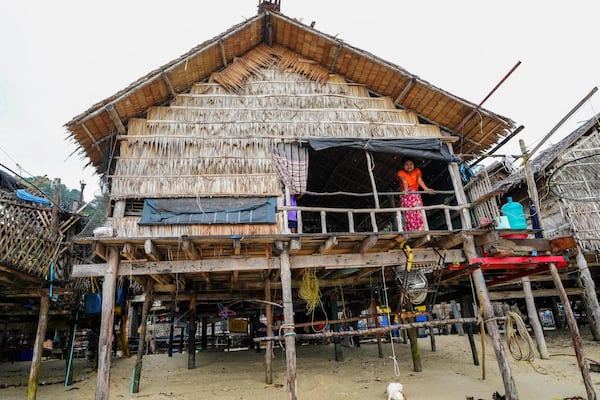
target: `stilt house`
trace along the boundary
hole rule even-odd
[[[372,281],[399,282],[398,275],[408,269],[446,272],[453,281],[468,280],[470,269],[449,271],[450,264],[462,269],[477,256],[472,235],[486,232],[474,228],[470,205],[464,193],[456,154],[481,154],[514,129],[514,122],[441,89],[400,67],[279,13],[279,2],[262,1],[257,15],[205,42],[78,115],[66,124],[69,134],[105,182],[112,203],[105,228],[95,236],[79,237],[76,243],[92,245],[100,262],[75,266],[74,276],[100,276],[104,283],[97,398],[105,398],[110,363],[109,344],[112,319],[112,295],[117,275],[131,275],[145,284],[147,297],[190,304],[191,315],[217,312],[216,303],[264,297],[267,302],[282,301],[289,397],[295,398],[294,309],[305,307],[296,290],[304,276],[313,273],[322,289],[353,287],[354,300],[369,304]],[[424,230],[411,232],[404,229],[396,175],[405,157],[413,158],[435,195],[423,195],[425,206],[417,208],[425,218]],[[485,281],[479,269],[475,268],[477,289],[485,291]],[[288,211],[297,211],[296,231],[289,229]],[[272,335],[271,310],[267,305],[268,335]],[[488,328],[497,335],[494,321]]]

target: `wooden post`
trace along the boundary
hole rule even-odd
[[[113,246],[108,249],[108,265],[102,286],[102,310],[98,346],[98,364],[97,379],[95,395],[95,400],[109,400],[109,394],[110,372],[113,334],[114,308],[116,284],[120,258],[119,250]]]
[[[141,377],[143,356],[145,351],[145,345],[150,346],[150,340],[146,345],[147,326],[146,319],[152,303],[153,293],[153,280],[149,277],[147,277],[145,282],[144,301],[142,308],[141,323],[140,335],[139,335],[137,352],[133,375],[133,380],[131,388],[131,393],[138,393]]]
[[[467,334],[472,354],[473,361],[476,366],[481,365],[479,364],[478,351],[475,342],[473,332],[474,324],[468,323],[463,325]],[[472,300],[471,296],[465,296],[467,295],[461,297],[461,306],[462,316],[466,318],[473,317],[475,316],[474,313]]]
[[[196,330],[196,294],[192,292],[190,300],[190,310],[189,325],[188,348],[188,369],[194,369],[195,367],[196,341],[195,342]],[[183,334],[181,339],[183,342]]]
[[[526,276],[521,278],[522,285],[529,319],[529,324],[531,325],[537,345],[538,351],[541,359],[550,359],[546,344],[542,326],[540,322],[538,313],[535,304],[534,297],[532,292],[530,280],[528,276]]]
[[[334,340],[334,351],[336,362],[343,362],[344,357],[343,356],[343,351],[341,345],[341,337],[334,337],[333,342]],[[338,319],[338,310],[339,312],[337,301],[337,295],[330,295],[330,317],[333,321]],[[334,323],[333,328],[334,332],[340,332],[340,323]]]
[[[171,314],[171,320],[169,333],[168,352],[168,357],[172,357],[173,349],[174,328],[174,321],[175,315],[173,311]]]
[[[371,297],[370,306],[370,314],[374,316],[375,327],[378,328],[380,327],[375,299],[374,297]],[[381,334],[377,334],[376,337],[378,349],[378,354],[379,358],[383,358],[383,351],[381,341]]]
[[[422,366],[419,347],[418,344],[418,333],[416,327],[412,327],[407,330],[410,343],[411,353],[413,364],[413,372],[422,372]],[[413,316],[408,318],[407,318],[409,323],[415,323],[415,317]]]
[[[379,197],[376,184],[373,173],[373,167],[371,158],[371,154],[367,151],[365,151],[366,160],[367,164],[367,170],[369,175],[372,188],[373,192],[375,208],[379,209],[380,207]]]
[[[560,317],[560,313],[558,305],[558,300],[554,295],[551,299],[552,303],[552,308],[553,316],[556,328],[559,329],[565,328],[562,320]]]
[[[273,317],[271,301],[271,281],[269,277],[267,277],[264,282],[265,283],[264,288],[265,301],[266,331],[266,336],[273,336]],[[269,340],[266,344],[265,359],[265,380],[266,384],[272,384],[272,370],[273,348],[273,342]],[[258,345],[260,346],[260,342]]]
[[[38,324],[31,365],[27,391],[27,400],[36,400],[38,386],[42,355],[48,320],[49,299],[49,295],[42,295],[40,298],[40,307]]]
[[[65,380],[64,387],[71,385],[73,382],[73,362],[75,338],[77,330],[78,312],[76,312],[70,328],[70,332],[67,350],[68,351],[66,359],[66,369]]]
[[[453,314],[453,318],[457,319],[461,318],[461,315],[458,309],[457,304],[455,300],[451,300],[451,309]],[[462,324],[456,324],[456,329],[459,336],[463,336],[464,332]]]
[[[600,340],[600,307],[596,293],[596,287],[591,275],[583,250],[582,250],[578,244],[576,254],[576,258],[579,271],[579,279],[585,290],[584,293],[584,302],[586,309],[588,320],[593,338],[596,342]]]
[[[295,340],[294,317],[291,278],[291,268],[288,248],[285,246],[280,256],[281,269],[280,280],[281,278],[284,320],[283,330],[285,338],[286,364],[288,396],[289,400],[297,400],[296,363],[296,351]]]
[[[505,392],[506,400],[518,400],[518,393],[516,385],[513,379],[509,362],[498,327],[497,322],[494,318],[494,312],[489,297],[482,270],[478,268],[471,273],[477,291],[479,295],[482,310],[488,333],[492,339],[492,343],[503,380]],[[464,238],[463,246],[467,261],[477,257],[473,237],[467,234]]]
[[[568,297],[564,288],[557,268],[554,263],[550,263],[549,268],[555,285],[558,290],[560,298],[564,308],[568,325],[570,330],[578,364],[580,369],[586,390],[588,400],[596,400],[597,398],[589,373],[589,369],[583,350],[583,345],[575,317],[570,304]]]
[[[208,343],[207,331],[208,325],[208,317],[206,316],[202,316],[201,321],[201,347],[202,351],[207,351]]]

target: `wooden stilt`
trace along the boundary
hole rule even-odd
[[[343,362],[344,358],[343,356],[343,352],[341,344],[341,337],[336,337],[333,339],[334,343],[334,351],[336,362]],[[338,319],[338,310],[339,312],[337,301],[337,296],[333,294],[330,298],[331,305],[330,308],[330,317],[333,321]],[[340,332],[340,324],[336,322],[333,326],[334,332]]]
[[[145,351],[145,345],[150,346],[150,340],[146,344],[147,326],[146,320],[153,298],[153,287],[154,287],[152,279],[149,276],[146,280],[144,294],[144,302],[142,307],[141,324],[140,335],[139,335],[136,359],[133,375],[133,380],[131,388],[131,393],[138,393],[140,384],[142,367],[142,362]]]
[[[196,330],[196,294],[192,292],[190,299],[190,308],[189,325],[188,348],[188,369],[194,369],[195,367],[196,341],[195,342]],[[182,336],[182,343],[183,341],[183,334]]]
[[[266,304],[265,308],[266,324],[266,336],[273,336],[273,317],[271,301],[271,282],[269,277],[267,277],[264,282],[264,292]],[[269,340],[266,344],[265,359],[265,380],[266,384],[272,384],[272,370],[273,348],[273,342]],[[260,343],[258,343],[259,347],[260,349]]]
[[[374,297],[371,297],[370,308],[370,312],[374,319],[375,327],[379,329],[380,326],[375,299]],[[377,334],[376,337],[377,344],[378,348],[378,354],[379,358],[383,358],[383,351],[381,341],[381,334]]]
[[[422,372],[422,366],[418,344],[418,336],[416,327],[411,327],[413,328],[408,329],[408,336],[410,340],[411,354],[413,362],[413,370],[416,372]],[[408,317],[409,323],[415,323],[415,317]]]
[[[27,400],[36,400],[38,386],[42,355],[48,320],[49,299],[49,295],[42,295],[40,298],[40,307],[38,324],[31,365],[27,391]]]
[[[201,347],[202,351],[207,351],[208,345],[207,329],[208,327],[208,317],[204,316],[202,316],[201,321]]]
[[[95,400],[105,400],[109,399],[109,393],[110,371],[113,334],[114,308],[116,284],[120,258],[119,249],[112,247],[108,251],[108,267],[104,276],[102,287],[102,309],[98,348],[98,362],[97,381],[95,395]]]
[[[458,320],[461,316],[457,306],[457,304],[455,300],[451,300],[451,309],[453,314],[453,318]],[[462,324],[457,324],[455,325],[458,335],[463,337],[464,333],[464,332]]]
[[[560,329],[564,328],[564,325],[562,319],[560,318],[561,312],[560,314],[558,304],[558,300],[555,296],[551,298],[552,304],[552,311],[556,329]]]
[[[492,340],[492,343],[503,380],[505,392],[506,400],[518,400],[518,393],[516,385],[513,379],[509,362],[498,327],[497,322],[494,318],[494,314],[485,282],[482,270],[478,268],[471,272],[477,292],[480,297],[480,306],[483,311],[483,316],[486,323],[487,330]],[[473,237],[467,234],[463,239],[463,246],[467,261],[477,257]]]
[[[282,287],[282,293],[284,317],[284,321],[283,330],[285,338],[286,366],[288,396],[289,400],[297,400],[296,363],[296,354],[293,304],[291,278],[291,268],[289,256],[289,251],[286,246],[280,254],[281,272],[280,276]]]
[[[78,312],[76,312],[75,316],[70,328],[70,332],[69,339],[67,347],[66,368],[65,380],[64,387],[71,385],[73,382],[73,374],[74,376],[73,367],[73,362],[75,337],[77,332]]]
[[[474,331],[474,324],[468,323],[464,324],[464,328],[467,334],[472,354],[473,361],[476,366],[480,365],[479,362],[478,351],[475,343],[473,331]],[[473,307],[472,300],[470,296],[463,296],[461,299],[461,303],[462,317],[467,318],[474,317],[475,313]]]
[[[586,309],[586,313],[593,338],[596,342],[600,340],[600,307],[597,295],[596,294],[596,287],[592,277],[586,260],[582,250],[578,246],[577,251],[576,258],[579,271],[579,278],[581,283],[585,290],[584,293],[584,302]]]
[[[583,345],[575,317],[573,312],[567,295],[564,289],[560,275],[556,266],[554,263],[550,263],[549,268],[555,285],[559,292],[559,295],[563,305],[568,325],[570,330],[578,364],[580,369],[586,390],[588,400],[595,400],[597,399],[592,382],[590,377],[589,370],[583,351]]]
[[[171,320],[169,332],[168,352],[168,357],[172,357],[173,349],[174,328],[174,317],[175,319],[174,313],[171,313]]]
[[[542,327],[536,307],[529,277],[526,276],[521,278],[522,286],[528,314],[529,323],[533,331],[539,354],[541,359],[550,359]]]

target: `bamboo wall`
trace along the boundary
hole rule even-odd
[[[270,154],[270,147],[279,142],[294,142],[323,137],[441,137],[437,126],[419,124],[416,114],[395,108],[390,98],[372,98],[365,86],[346,82],[344,78],[319,69],[306,60],[302,61],[285,49],[260,46],[215,75],[209,81],[195,84],[189,93],[177,95],[168,106],[150,108],[145,118],[131,119],[127,125],[128,133],[121,140],[111,187],[111,199],[127,199],[224,196],[282,196],[282,187]],[[145,229],[132,227],[125,221],[112,221],[120,235],[135,236]],[[180,227],[170,230],[187,231],[196,228]]]

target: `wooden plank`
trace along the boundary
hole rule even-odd
[[[129,263],[130,268],[119,269],[119,275],[154,275],[178,273],[227,272],[238,270],[242,271],[261,270],[278,270],[280,266],[280,257],[273,257],[268,262],[266,258],[255,257],[253,258],[236,258],[206,259],[191,261],[162,261],[158,262],[148,261],[143,262],[135,261]],[[366,268],[406,264],[406,255],[401,250],[381,253],[354,254],[312,255],[300,255],[290,256],[291,269],[313,268],[317,266],[328,269]],[[103,276],[107,269],[108,263],[100,263],[98,264],[74,264],[72,278],[95,276]],[[439,253],[432,249],[413,249],[413,263],[424,263],[439,262]],[[450,249],[445,251],[445,259],[451,262],[464,262],[464,256],[460,249]]]

